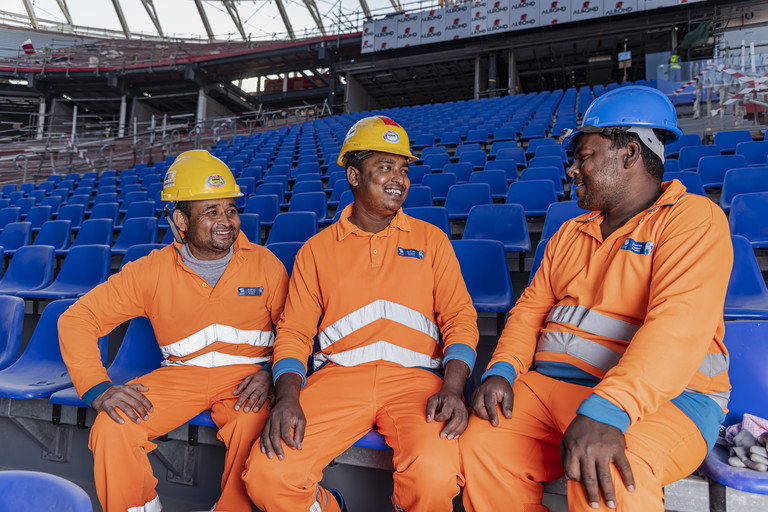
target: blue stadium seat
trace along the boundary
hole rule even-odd
[[[547,137],[546,126],[540,124],[529,124],[524,127],[520,139],[522,141],[541,138]]]
[[[698,146],[702,145],[701,137],[697,134],[684,134],[675,141],[665,144],[665,158],[677,158],[681,148],[689,146]]]
[[[354,203],[354,196],[352,190],[345,190],[342,194],[336,206],[336,214],[333,221],[335,223],[338,219],[336,215],[340,215],[344,208],[350,204]]]
[[[273,183],[265,182],[257,187],[253,195],[275,195],[278,197],[278,201],[282,204],[285,200],[285,186],[281,183]]]
[[[147,244],[139,244],[131,246],[126,252],[120,264],[120,271],[128,263],[139,259],[150,254],[153,250],[164,248],[166,244],[149,243]],[[107,254],[107,261],[111,260]]]
[[[113,222],[109,219],[90,219],[83,222],[72,244],[68,249],[56,251],[57,255],[65,254],[71,249],[78,246],[89,245],[112,245],[113,241]]]
[[[493,141],[494,145],[500,141],[516,141],[517,137],[516,129],[511,126],[505,126],[496,129],[493,136]]]
[[[524,255],[531,251],[531,243],[524,213],[522,206],[515,204],[488,204],[475,206],[470,211],[462,238],[464,240],[476,239],[485,240],[496,240],[502,243],[506,252],[517,252],[521,254],[521,264],[524,259]]]
[[[474,130],[469,130],[466,137],[464,141],[465,144],[473,143],[486,144],[488,143],[488,134],[486,130],[480,129],[476,129]]]
[[[51,474],[40,472],[7,470],[0,472],[0,511],[23,511],[92,512],[91,502],[87,493],[75,484],[61,477]]]
[[[744,414],[748,413],[763,418],[768,417],[768,403],[765,399],[768,394],[768,376],[764,363],[768,357],[768,321],[735,321],[726,323],[724,341],[729,353],[729,377],[732,388],[728,405],[729,411],[723,423],[726,427],[741,422]],[[768,473],[760,472],[747,468],[736,468],[728,464],[729,452],[727,448],[716,444],[699,469],[708,477],[710,490],[709,495],[711,511],[726,511],[726,494],[724,486],[748,493],[768,495]]]
[[[16,206],[16,204],[19,200],[24,198],[24,192],[18,191],[13,191],[8,194],[8,197],[12,206]]]
[[[13,254],[18,248],[31,244],[31,223],[27,222],[11,222],[5,226],[0,235],[0,247],[3,247],[6,255]]]
[[[518,149],[522,151],[520,151],[524,156],[524,149],[519,147],[515,141],[501,141],[492,143],[488,156],[495,158],[500,150],[505,149]]]
[[[588,211],[580,208],[575,201],[566,201],[564,202],[554,203],[550,205],[547,211],[541,237],[543,239],[548,239],[552,237],[566,221],[582,215]]]
[[[27,197],[23,197],[17,201],[14,206],[20,208],[22,218],[25,218],[29,210],[36,205],[34,198]]]
[[[338,208],[339,201],[342,195],[346,192],[351,190],[348,182],[346,178],[342,180],[337,180],[333,187],[329,198],[327,202],[328,206],[336,206],[338,211]]]
[[[506,198],[507,188],[507,179],[506,172],[500,169],[492,170],[487,168],[487,165],[495,163],[496,162],[489,162],[486,166],[486,170],[475,172],[470,176],[469,183],[483,183],[488,184],[491,190],[491,195],[493,199],[502,199]]]
[[[765,166],[768,158],[768,141],[764,141],[742,142],[737,145],[735,153],[744,156],[747,162],[748,166]]]
[[[699,160],[704,157],[716,156],[720,156],[720,150],[715,146],[703,146],[690,146],[681,148],[678,158],[679,166],[679,171],[697,171],[699,164]]]
[[[266,246],[282,263],[285,267],[289,277],[291,276],[296,255],[298,251],[304,244],[301,242],[276,242]]]
[[[75,298],[80,297],[102,282],[106,281],[110,274],[110,245],[84,245],[75,247],[68,251],[61,268],[53,283],[46,287],[37,290],[18,292],[19,296],[31,299],[52,299]]]
[[[402,207],[407,208],[414,207],[433,206],[432,191],[429,186],[422,186],[416,185],[410,187],[406,198],[403,202]]]
[[[734,261],[725,300],[724,313],[724,319],[768,319],[768,289],[759,268],[751,245],[745,237],[737,235],[732,235],[732,239],[734,255]]]
[[[431,188],[433,201],[445,201],[450,187],[456,184],[456,177],[454,174],[446,173],[440,173],[434,174],[434,173],[423,177],[422,186],[427,186]]]
[[[240,230],[246,237],[249,241],[255,244],[261,244],[261,224],[259,215],[254,213],[244,213],[239,215],[240,221]]]
[[[698,172],[704,188],[718,188],[723,186],[725,173],[730,169],[747,167],[746,161],[742,155],[729,154],[731,155],[709,156],[702,157],[699,161],[698,168]],[[672,162],[676,160],[666,160]]]
[[[539,267],[543,258],[545,251],[547,243],[549,239],[542,237],[535,251],[529,278],[529,286],[533,279],[535,274]]]
[[[121,385],[133,379],[147,374],[159,367],[164,359],[158,344],[150,321],[145,317],[136,317],[131,320],[126,331],[119,349],[113,361],[107,370],[107,374],[113,383]],[[86,403],[79,398],[74,387],[69,387],[51,394],[50,403],[80,407],[88,407]]]
[[[457,184],[449,188],[445,202],[445,208],[448,214],[449,220],[456,220],[467,219],[470,209],[477,205],[488,204],[489,206],[493,202],[489,185],[484,183],[477,183],[473,184]]]
[[[33,234],[39,232],[40,228],[44,222],[51,220],[52,216],[52,210],[51,206],[33,206],[28,212],[25,220],[31,223],[32,232]]]
[[[289,204],[289,212],[311,212],[316,215],[318,223],[322,224],[326,222],[327,218],[327,203],[325,193],[321,191],[309,192],[298,193],[293,195]]]
[[[761,192],[768,192],[768,166],[764,167],[753,167],[733,169],[728,170],[725,175],[720,201],[720,205],[723,210],[727,212],[731,209],[731,202],[736,195],[744,193]]]
[[[18,188],[17,184],[13,183],[9,184],[4,184],[0,190],[0,194],[4,197],[8,197],[9,193],[16,192]]]
[[[155,201],[143,201],[135,201],[130,204],[124,213],[121,223],[114,226],[114,231],[120,231],[128,220],[135,218],[150,217],[154,217],[156,212]]]
[[[444,207],[430,206],[423,206],[419,207],[411,207],[403,208],[403,212],[409,216],[429,223],[441,229],[450,239],[450,227],[447,212]]]
[[[468,182],[471,176],[474,171],[474,168],[472,164],[468,162],[461,162],[459,163],[452,163],[446,164],[443,170],[443,173],[453,173],[456,177],[456,183],[459,184]]]
[[[731,234],[743,236],[748,239],[754,250],[768,248],[768,221],[768,192],[752,193],[740,194],[734,197],[729,217],[729,221]]]
[[[265,245],[276,242],[305,242],[317,233],[317,216],[311,212],[285,212],[277,215],[272,226]]]
[[[444,146],[456,146],[462,143],[461,136],[458,132],[443,132],[437,145]]]
[[[9,366],[17,360],[20,353],[22,334],[24,311],[24,300],[18,297],[0,295],[0,370]]]
[[[520,181],[543,180],[548,180],[552,182],[558,198],[564,198],[564,190],[561,176],[562,170],[562,166],[558,167],[551,167],[529,167],[523,171],[520,177]],[[540,157],[543,158],[557,158],[555,157]]]
[[[71,223],[67,220],[55,220],[45,222],[41,228],[33,244],[34,246],[43,245],[48,245],[53,247],[54,251],[67,250],[71,241]]]
[[[553,138],[546,137],[548,138],[540,138],[529,141],[528,145],[525,150],[525,154],[527,158],[532,158],[539,147],[547,145],[557,145],[557,141]]]
[[[3,230],[8,224],[13,223],[19,222],[21,219],[21,209],[17,207],[7,207],[0,209],[0,230]]]
[[[411,182],[411,185],[420,185],[424,176],[431,173],[432,171],[431,167],[427,165],[411,165],[408,172],[409,181]],[[346,176],[343,177],[346,179]]]
[[[562,165],[568,165],[568,158],[567,154],[565,150],[561,145],[557,144],[554,145],[548,144],[536,148],[534,155],[534,159],[542,157],[558,157],[562,160]]]
[[[49,397],[53,392],[72,386],[67,369],[62,359],[58,339],[57,323],[60,315],[75,302],[75,299],[60,299],[52,302],[45,307],[37,323],[27,347],[15,363],[0,372],[0,396],[5,398],[24,399]],[[106,355],[106,336],[98,339],[103,361]]]
[[[714,145],[718,147],[722,155],[734,154],[736,150],[736,146],[742,142],[752,142],[752,137],[750,131],[746,130],[733,130],[735,131],[719,132],[714,135]]]
[[[155,243],[158,238],[157,217],[137,217],[126,220],[123,224],[123,228],[120,233],[112,248],[112,254],[119,254],[124,255],[131,246],[139,244]]]
[[[41,206],[51,206],[52,210],[52,215],[57,215],[60,210],[62,203],[62,198],[57,196],[49,196],[42,199],[40,203]]]
[[[253,213],[259,215],[260,224],[266,226],[271,226],[275,218],[279,212],[279,197],[276,195],[255,195],[248,198],[245,206],[244,213]]]
[[[464,151],[459,158],[459,163],[468,163],[472,165],[475,170],[480,170],[484,168],[486,164],[487,160],[487,154],[483,151]],[[448,166],[444,166],[444,173],[446,168]]]
[[[450,156],[446,153],[439,154],[435,154],[429,155],[423,158],[423,164],[431,167],[432,172],[441,171],[446,164],[450,163]]]
[[[89,219],[108,219],[112,222],[113,226],[117,224],[119,213],[118,211],[119,207],[118,202],[112,202],[94,203],[90,212]]]
[[[518,180],[519,178],[518,168],[524,166],[519,166],[515,160],[496,159],[487,163],[484,169],[486,171],[500,170],[504,172],[507,184]],[[521,153],[523,160],[526,158]]]
[[[324,185],[319,175],[313,175],[305,174],[299,176],[295,182],[293,187],[290,192],[294,194],[306,192],[324,192]],[[313,178],[311,179],[299,179],[301,178]]]
[[[0,295],[16,295],[20,292],[39,289],[50,285],[53,280],[54,268],[54,247],[44,245],[34,246],[22,246],[17,250],[0,282]]]
[[[423,133],[416,136],[412,145],[412,148],[415,150],[421,149],[435,145],[435,136],[431,133]]]
[[[706,193],[701,181],[701,179],[698,173],[685,171],[681,171],[677,172],[664,172],[663,181],[667,181],[675,179],[679,180],[686,188],[688,192],[706,197]]]
[[[507,204],[519,204],[523,207],[526,217],[544,217],[550,204],[557,202],[557,195],[553,184],[551,180],[532,180],[511,183],[508,190],[506,201]]]

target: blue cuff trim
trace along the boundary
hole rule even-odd
[[[285,373],[294,373],[299,374],[302,378],[301,388],[306,384],[306,371],[304,366],[301,361],[293,358],[286,358],[274,363],[272,368],[273,378],[273,382],[276,382],[281,375]]]
[[[445,348],[444,352],[443,365],[444,369],[448,361],[455,359],[461,360],[467,364],[470,370],[470,375],[473,370],[476,358],[476,353],[474,349],[468,345],[461,343],[454,343]]]
[[[481,383],[491,376],[499,376],[505,378],[511,387],[513,385],[516,378],[516,371],[510,363],[502,362],[497,362],[492,365],[483,375],[481,379]]]
[[[623,410],[608,400],[596,394],[591,394],[582,402],[577,411],[577,413],[588,417],[596,421],[618,428],[623,433],[625,434],[630,425],[630,419],[628,414]]]
[[[725,418],[725,414],[719,405],[706,395],[696,392],[685,392],[670,401],[676,406],[696,424],[707,444],[709,450],[711,450],[716,442],[719,431],[719,427]]]
[[[266,363],[262,365],[262,371],[266,371],[271,372],[272,370],[273,364],[273,360],[272,362],[271,360]]]
[[[81,399],[88,404],[88,406],[92,407],[92,402],[100,395],[112,386],[112,381],[105,381],[93,387],[87,391],[82,395]]]

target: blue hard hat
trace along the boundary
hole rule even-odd
[[[593,101],[586,111],[580,128],[566,137],[562,142],[562,146],[567,149],[572,149],[574,137],[581,132],[599,132],[601,128],[624,127],[643,127],[667,131],[666,143],[672,142],[682,135],[682,131],[677,127],[677,112],[668,98],[659,90],[645,86],[626,86],[607,92]]]

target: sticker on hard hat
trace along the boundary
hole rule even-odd
[[[165,176],[163,184],[163,188],[167,188],[172,187],[175,185],[175,177],[176,171],[168,171]]]
[[[212,174],[214,175],[209,175],[206,179],[206,184],[213,188],[219,188],[225,185],[225,180],[222,176],[217,174]]]
[[[384,140],[390,143],[395,144],[400,142],[400,137],[399,135],[396,131],[390,130],[383,132],[382,136]]]

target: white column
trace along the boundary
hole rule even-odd
[[[37,140],[42,140],[44,133],[45,116],[46,110],[46,104],[45,97],[41,97],[40,102],[38,114],[38,123],[36,137]]]
[[[121,100],[119,118],[118,133],[118,137],[123,137],[125,134],[125,127],[127,106],[126,95],[122,95]]]
[[[199,89],[197,107],[197,123],[199,124],[203,122],[206,118],[207,102],[207,97],[205,89],[202,85]]]
[[[77,112],[78,108],[77,105],[74,105],[73,108],[72,122],[71,133],[71,139],[73,145],[75,142],[76,130],[76,126]]]

